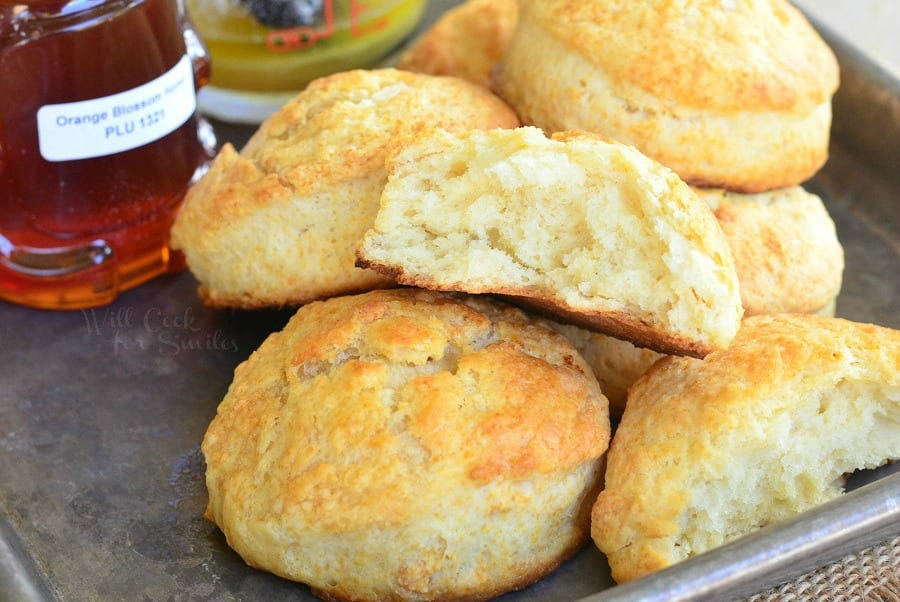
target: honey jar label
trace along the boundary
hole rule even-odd
[[[40,153],[45,160],[54,162],[106,156],[137,148],[155,141],[176,130],[187,121],[196,110],[196,98],[191,60],[185,54],[172,68],[162,75],[138,87],[108,96],[75,102],[43,105],[37,112],[37,124]]]

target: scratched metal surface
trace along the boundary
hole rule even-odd
[[[197,299],[193,277],[186,273],[156,280],[123,295],[109,308],[72,312],[46,312],[0,303],[0,576],[0,600],[312,600],[307,588],[249,568],[228,547],[219,531],[201,518],[206,499],[199,442],[231,380],[233,369],[290,316],[288,312],[228,312],[205,309]],[[845,284],[837,305],[839,316],[900,328],[900,221],[897,166],[900,162],[900,92],[896,83],[836,39],[831,39],[844,65],[843,87],[835,103],[835,132],[831,161],[809,186],[825,198],[847,252]],[[574,600],[613,587],[603,556],[591,544],[547,579],[503,600]],[[219,125],[219,139],[245,140],[248,130]],[[425,24],[455,2],[432,2]]]

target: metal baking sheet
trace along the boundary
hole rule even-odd
[[[201,517],[206,501],[200,440],[237,367],[271,331],[282,328],[291,311],[236,312],[215,311],[202,307],[189,272],[161,278],[128,292],[107,308],[55,313],[0,303],[0,600],[313,600],[306,587],[245,566],[214,526]],[[900,198],[900,85],[840,40],[824,32],[842,61],[842,87],[835,101],[835,121],[831,160],[808,187],[824,197],[846,249],[847,269],[837,311],[842,317],[900,328]],[[614,587],[605,559],[592,544],[543,581],[502,600],[725,599],[753,593],[900,532],[900,485],[895,467],[855,477],[856,482],[874,481],[831,505],[739,541],[728,547],[625,586]],[[220,140],[244,141],[249,131],[218,124]],[[423,27],[455,2],[433,1]],[[774,557],[780,562],[764,566],[762,559]]]

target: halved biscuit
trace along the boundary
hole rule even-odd
[[[314,299],[390,286],[391,281],[376,273],[354,267],[355,249],[364,232],[372,225],[385,179],[384,161],[389,149],[427,128],[437,127],[460,131],[478,128],[514,127],[519,124],[513,110],[483,88],[459,79],[385,70],[343,72],[314,81],[299,95],[263,123],[240,154],[226,144],[206,175],[189,190],[172,229],[172,246],[184,252],[188,266],[200,283],[200,294],[208,305],[245,308],[298,305]]]
[[[814,315],[784,314],[748,317],[728,349],[708,355],[704,360],[669,357],[658,362],[630,388],[627,407],[611,444],[605,486],[592,511],[592,536],[598,547],[607,555],[615,581],[624,582],[666,567],[841,495],[844,475],[857,469],[877,467],[900,453],[900,331]]]
[[[740,194],[717,189],[695,189],[695,193],[713,209],[734,257],[745,315],[785,313],[811,313],[834,317],[844,267],[843,249],[836,235],[835,226],[820,198],[798,186],[759,194]],[[618,418],[625,409],[628,388],[663,355],[610,336],[569,325],[557,325],[558,330],[569,339],[591,367],[610,403],[611,416]]]
[[[376,269],[402,283],[428,288],[503,295],[562,320],[613,335],[662,352],[701,356],[727,345],[738,329],[742,312],[732,256],[712,212],[675,174],[629,147],[590,134],[571,132],[547,138],[535,127],[455,135],[435,130],[418,138],[388,159],[389,178],[375,223],[358,250],[359,265]]]

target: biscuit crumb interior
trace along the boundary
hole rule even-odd
[[[609,311],[628,311],[647,323],[659,322],[659,315],[681,332],[704,340],[710,332],[734,330],[735,291],[728,271],[729,251],[707,250],[699,230],[691,225],[690,193],[675,175],[628,147],[589,140],[548,140],[535,128],[522,128],[513,132],[472,133],[449,143],[446,134],[422,141],[397,156],[376,222],[361,252],[367,259],[399,266],[409,274],[438,274],[442,283],[464,283],[470,292],[483,292],[499,280],[511,288],[543,292],[562,300],[572,308],[589,308],[600,302]]]

